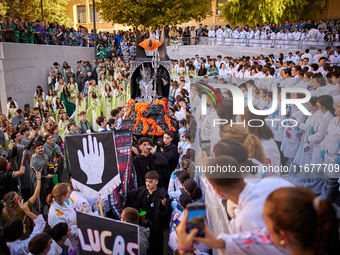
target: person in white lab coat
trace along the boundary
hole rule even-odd
[[[220,172],[211,173],[207,173],[208,181],[212,186],[219,197],[230,200],[231,201],[238,205],[237,214],[235,218],[231,221],[230,226],[231,234],[240,234],[240,232],[249,231],[255,231],[266,227],[263,217],[263,206],[268,196],[275,190],[285,187],[292,187],[291,184],[280,178],[266,178],[255,184],[246,183],[243,178],[240,168],[236,160],[229,156],[219,156],[209,161],[207,165],[211,167],[224,166],[236,167],[236,172],[232,173],[228,172],[227,174],[235,178],[225,178],[225,173]],[[272,243],[266,242],[268,246],[266,247],[271,254],[285,254],[285,252],[276,248]],[[179,234],[179,247],[183,249],[181,240],[183,240]],[[205,229],[212,235],[207,224],[206,223]],[[235,251],[228,254],[245,254],[243,253],[236,252]],[[186,212],[182,222],[186,222]],[[211,247],[208,243],[202,242]],[[224,247],[229,246],[224,244]],[[226,254],[224,251],[222,254]],[[177,228],[176,231],[178,233]]]
[[[71,190],[68,184],[64,183],[58,183],[53,189],[51,193],[47,197],[47,202],[50,206],[48,216],[48,223],[52,228],[56,225],[61,222],[66,222],[70,226],[71,230],[71,235],[70,240],[73,246],[77,245],[78,241],[77,240],[77,227],[76,223],[77,221],[76,214],[76,210],[73,203],[72,198],[70,200]]]
[[[274,140],[274,135],[271,129],[267,124],[265,121],[265,116],[262,116],[256,115],[251,112],[250,111],[248,107],[245,110],[244,115],[239,117],[241,117],[241,121],[245,120],[246,126],[246,130],[247,128],[248,132],[256,136],[260,139],[264,152],[266,159],[266,160],[265,164],[269,166],[269,165],[274,166],[280,166],[280,152],[278,147]],[[249,126],[248,123],[249,120],[253,120],[255,119],[260,120],[264,123],[261,127],[257,127],[263,124],[259,122],[261,121],[252,121],[251,124],[253,127]]]
[[[327,164],[325,171],[327,177],[330,177],[324,180],[324,184],[321,191],[321,197],[327,199],[331,202],[335,202],[335,200],[339,200],[340,195],[339,192],[339,176],[340,154],[340,102],[338,102],[334,111],[335,117],[329,123],[326,134],[324,140],[320,143],[321,149],[321,155],[323,163]]]
[[[318,97],[312,97],[307,103],[307,109],[313,114],[308,116],[305,122],[298,123],[297,126],[302,132],[302,136],[300,144],[293,162],[298,165],[303,166],[306,164],[310,164],[312,160],[313,144],[307,142],[308,136],[315,134],[316,125],[320,118],[323,113],[322,113],[321,109],[318,109],[317,103]],[[309,173],[301,172],[301,178],[309,176]]]
[[[326,134],[327,128],[330,121],[334,116],[333,100],[332,96],[324,95],[318,98],[317,107],[322,110],[322,115],[318,121],[316,127],[315,134],[308,137],[307,142],[313,144],[313,148],[312,161],[309,163],[316,164],[322,164],[321,150],[321,146],[320,144],[324,138]],[[317,172],[316,170],[311,173],[311,177],[305,185],[307,187],[317,194],[320,194],[324,181],[324,176],[322,171]]]
[[[53,227],[52,232],[52,241],[50,251],[46,254],[48,255],[63,254],[64,249],[67,250],[68,254],[71,255],[76,254],[77,250],[77,247],[73,247],[69,239],[71,236],[71,229],[68,225],[68,224],[64,222],[59,223]]]
[[[319,197],[308,189],[300,187],[289,187],[278,189],[271,193],[266,200],[264,205],[263,214],[266,224],[266,229],[233,235],[223,234],[215,237],[210,230],[207,224],[205,224],[205,233],[204,237],[196,237],[198,230],[194,228],[188,235],[187,226],[188,210],[184,211],[182,222],[177,226],[176,230],[178,237],[178,244],[179,250],[191,250],[194,242],[203,243],[212,248],[218,249],[219,253],[224,255],[231,254],[263,255],[264,254],[315,254],[316,247],[322,254],[337,254],[340,248],[339,235],[337,225],[336,213],[330,202]],[[317,222],[324,221],[323,226],[326,224],[329,228],[322,228]],[[184,252],[177,254],[190,254]]]
[[[0,237],[1,249],[2,254],[25,255],[29,253],[28,246],[31,239],[35,236],[43,232],[45,227],[45,223],[44,219],[42,215],[37,216],[31,212],[27,205],[27,203],[23,203],[22,199],[19,205],[22,211],[24,211],[27,216],[33,220],[35,225],[32,233],[26,240],[21,240],[25,230],[23,223],[20,219],[14,219],[5,224],[3,232],[3,237]]]

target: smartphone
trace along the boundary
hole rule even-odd
[[[211,159],[211,141],[209,140],[203,140],[202,139],[201,144],[202,151],[205,151],[207,155],[208,158]]]
[[[189,204],[186,208],[188,211],[187,231],[189,233],[190,233],[192,229],[197,228],[198,230],[197,236],[202,237],[204,237],[205,233],[205,221],[206,215],[205,204]]]

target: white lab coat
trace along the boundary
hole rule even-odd
[[[334,85],[328,86],[327,87],[325,93],[327,95],[329,95],[333,97],[338,95],[340,94],[339,89],[340,91],[339,87],[339,84]]]
[[[294,186],[281,178],[265,178],[261,180],[261,181],[254,185],[254,184],[247,183],[242,191],[239,196],[237,212],[234,219],[231,220],[230,225],[230,230],[232,234],[248,231],[252,231],[265,228],[266,226],[263,219],[263,207],[266,200],[269,195],[274,191],[280,188],[285,187],[289,187]]]
[[[316,126],[318,121],[321,117],[323,113],[319,108],[313,115],[307,116],[307,118],[305,122],[300,124],[300,130],[303,132],[300,144],[293,162],[294,163],[298,165],[302,166],[306,164],[310,164],[312,160],[313,146],[313,144],[307,142],[307,138],[311,135],[311,128],[316,129]],[[301,173],[301,176],[306,176]]]
[[[18,239],[12,242],[7,242],[7,246],[9,247],[10,253],[12,255],[25,255],[29,253],[28,246],[29,243],[32,238],[37,235],[43,232],[43,231],[45,227],[45,221],[42,215],[39,215],[37,219],[34,220],[35,225],[33,231],[27,239],[23,240]]]
[[[302,131],[298,130],[297,128],[292,126],[295,123],[289,123],[292,127],[287,128],[287,127],[284,128],[283,137],[281,146],[281,150],[286,158],[294,158],[299,147],[302,135]],[[294,105],[290,118],[295,119],[299,123],[303,123],[305,120],[305,115],[301,112],[299,108]]]
[[[280,152],[278,147],[276,143],[273,138],[269,139],[270,140],[261,139],[262,148],[263,147],[266,158],[270,160],[270,165],[275,166],[280,166],[281,162],[280,157]]]
[[[327,129],[330,120],[334,117],[332,113],[328,111],[322,115],[319,119],[316,126],[316,130],[314,135],[309,136],[308,140],[313,146],[312,162],[309,163],[318,164],[322,164],[321,156],[320,154],[321,148],[320,144],[323,139],[324,139]]]
[[[52,239],[51,247],[48,253],[46,254],[48,255],[52,255],[61,254],[62,252],[62,247],[59,246],[56,241]],[[72,252],[74,247],[72,245],[69,239],[66,239],[64,245],[68,246],[68,251],[69,253]]]
[[[76,215],[76,209],[71,198],[70,200],[65,201],[63,205],[64,206],[59,205],[54,199],[49,209],[48,218],[48,223],[52,229],[55,225],[56,225],[61,222],[64,222],[68,224],[71,229],[71,235],[70,240],[73,246],[77,245],[78,241],[76,240],[77,232],[77,225],[73,225],[75,224],[77,220]]]
[[[333,166],[336,164],[336,160],[340,153],[338,145],[340,140],[340,120],[338,116],[335,117],[329,121],[329,123],[325,136],[323,140],[320,144],[320,149],[324,151],[325,151],[324,162],[322,162]],[[334,169],[336,168],[328,166],[326,172],[329,177],[338,178],[339,176],[339,172]]]
[[[219,254],[227,255],[231,254],[244,255],[262,255],[266,254],[277,255],[286,255],[290,254],[288,250],[280,247],[276,247],[269,238],[269,234],[266,228],[255,231],[240,233],[232,235],[224,234],[220,234],[216,239],[222,239],[225,243],[225,249],[219,249]]]
[[[99,212],[97,211],[93,211],[92,207],[98,202],[98,195],[90,195],[89,197],[85,197],[81,192],[77,191],[72,191],[70,198],[72,199],[75,207],[77,211],[81,211],[80,210],[84,202],[86,205],[90,210],[89,209],[90,214],[98,215],[99,217]],[[101,197],[101,201],[107,200],[107,198],[103,197]]]
[[[168,189],[168,194],[170,199],[176,200],[179,201],[179,198],[182,193],[180,189],[182,188],[182,184],[179,181],[177,176],[175,179],[172,179],[170,178]]]

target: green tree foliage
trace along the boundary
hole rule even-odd
[[[256,25],[258,22],[279,23],[288,20],[296,21],[301,18],[312,19],[322,13],[322,4],[326,1],[322,0],[250,0],[229,0],[225,3],[219,3],[218,7],[226,21],[227,21],[233,25],[240,24],[248,24],[252,26]]]
[[[115,23],[136,26],[152,27],[158,25],[175,25],[193,20],[200,21],[206,17],[206,15],[211,13],[210,10],[212,0],[101,0],[97,5],[101,17],[108,21]]]
[[[5,15],[6,13],[10,13],[11,17],[20,17],[24,19],[29,19],[30,21],[34,21],[38,19],[41,20],[41,13],[40,0],[0,0],[0,14]],[[73,26],[73,22],[66,14],[66,6],[70,0],[43,0],[43,8],[44,20],[50,22],[58,22],[59,25]]]

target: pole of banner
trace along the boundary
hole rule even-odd
[[[94,38],[94,50],[95,62],[97,65],[97,54],[96,50],[97,52],[96,36],[96,23],[95,8],[95,0],[92,0],[93,12],[93,22]]]
[[[104,216],[102,204],[101,198],[100,197],[100,193],[98,193],[98,199],[100,211],[100,214],[103,218]]]

